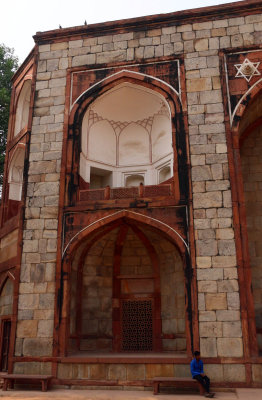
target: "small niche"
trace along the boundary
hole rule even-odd
[[[159,183],[160,183],[164,182],[170,178],[171,178],[171,170],[169,166],[166,166],[162,168],[159,172]]]
[[[104,188],[109,185],[110,186],[112,186],[112,171],[91,167],[90,170],[90,189],[95,189]]]
[[[126,177],[125,187],[130,187],[139,186],[141,183],[144,184],[144,176],[142,175],[130,175]]]

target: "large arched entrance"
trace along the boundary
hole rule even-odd
[[[262,354],[262,156],[262,93],[260,93],[248,106],[240,122],[239,131],[240,153],[243,182],[243,188],[246,218],[246,225],[248,240],[249,259],[251,271],[252,290],[255,312],[255,319],[257,342],[259,353]]]
[[[168,234],[147,223],[121,215],[102,225],[97,223],[98,229],[93,230],[85,236],[76,237],[67,249],[65,261],[71,265],[67,280],[65,296],[65,302],[68,306],[67,311],[67,326],[66,351],[67,355],[88,352],[102,353],[137,352],[161,352],[186,353],[189,336],[186,330],[188,296],[185,287],[188,282],[185,271],[185,251],[183,255],[175,242]],[[181,243],[183,248],[183,241],[179,238]],[[74,249],[70,255],[70,248]]]
[[[171,352],[191,354],[193,342],[198,343],[197,308],[195,284],[189,256],[187,209],[189,192],[186,135],[182,114],[182,106],[179,93],[168,83],[140,72],[121,70],[115,74],[102,77],[99,72],[96,82],[76,98],[71,107],[68,123],[68,139],[66,148],[65,193],[64,203],[67,208],[63,221],[65,241],[62,245],[63,257],[61,269],[58,273],[58,306],[56,335],[58,346],[53,354],[66,355],[82,352],[118,353],[123,352]]]

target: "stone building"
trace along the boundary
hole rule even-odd
[[[188,366],[193,349],[200,349],[209,375],[218,385],[261,386],[262,378],[262,49],[262,1],[252,0],[225,5],[106,23],[36,33],[34,48],[13,78],[13,88],[5,167],[0,235],[1,371],[53,374],[55,384],[76,385],[150,386],[150,379],[155,376],[189,376]]]

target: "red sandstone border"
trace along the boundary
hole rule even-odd
[[[228,49],[219,52],[220,60],[220,68],[222,80],[222,89],[224,104],[224,109],[226,133],[228,153],[229,170],[231,186],[233,215],[233,221],[235,233],[236,252],[238,268],[238,276],[240,296],[240,303],[242,330],[243,334],[244,354],[245,359],[258,356],[258,348],[256,334],[254,303],[251,287],[252,279],[248,243],[246,213],[243,184],[240,154],[240,147],[245,137],[249,135],[258,124],[258,120],[246,128],[244,135],[240,141],[239,134],[239,130],[240,122],[246,110],[252,102],[262,92],[262,82],[258,83],[248,95],[248,101],[246,101],[246,96],[244,96],[237,110],[231,128],[228,107],[228,98],[226,81],[225,76],[226,76],[224,55],[230,53],[233,49]],[[247,371],[247,380],[252,380],[251,371]],[[251,50],[255,46],[250,46]],[[238,50],[234,48],[234,53]],[[246,47],[243,51],[247,51]]]
[[[9,349],[8,372],[11,373],[13,369],[13,358],[15,350],[16,329],[18,312],[18,303],[20,276],[21,262],[22,252],[23,234],[24,212],[27,186],[27,172],[29,155],[30,135],[32,124],[34,101],[35,87],[37,67],[38,51],[37,45],[35,46],[34,51],[29,54],[23,65],[23,74],[17,73],[13,78],[13,83],[14,87],[12,92],[10,110],[11,110],[10,115],[8,131],[8,142],[5,160],[4,174],[5,178],[3,186],[3,203],[1,207],[0,223],[1,221],[0,235],[3,236],[11,231],[15,228],[18,228],[17,252],[16,257],[9,259],[0,265],[0,271],[8,270],[12,270],[15,277],[14,284],[13,311],[11,321],[10,346]],[[22,140],[26,144],[25,163],[27,166],[26,170],[25,168],[20,209],[17,215],[5,224],[3,225],[4,204],[6,201],[8,194],[8,168],[11,151],[20,144]],[[22,130],[17,137],[13,138],[13,133],[15,118],[16,101],[18,98],[20,91],[28,73],[30,73],[32,78],[31,95],[28,124],[26,130]],[[19,89],[17,93],[17,88]]]

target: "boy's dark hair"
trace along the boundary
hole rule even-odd
[[[194,354],[194,356],[196,356],[200,355],[200,352],[199,351],[195,351]]]

